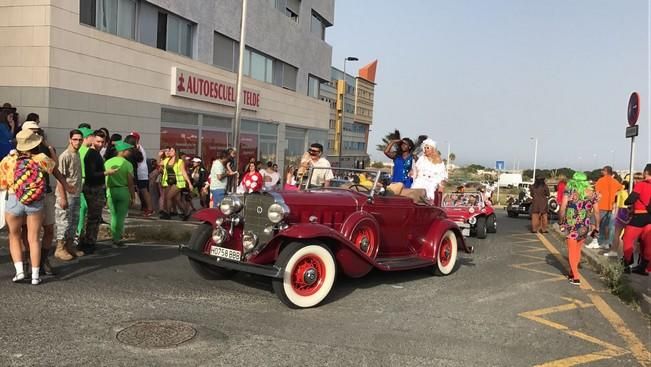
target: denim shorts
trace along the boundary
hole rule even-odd
[[[5,212],[18,217],[23,216],[27,216],[40,213],[44,207],[44,200],[43,198],[39,200],[28,205],[22,204],[18,199],[15,194],[10,192],[8,195],[7,201],[5,207]]]

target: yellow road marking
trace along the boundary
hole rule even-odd
[[[630,329],[626,325],[622,319],[598,294],[594,293],[594,289],[585,278],[581,277],[582,289],[592,291],[587,295],[592,301],[594,305],[604,317],[624,340],[628,346],[630,351],[639,363],[643,366],[651,366],[651,355],[644,345]],[[537,234],[537,236],[550,253],[567,269],[566,261],[553,244],[542,234]],[[568,366],[572,364],[560,364],[556,366]],[[591,359],[599,355],[593,353]],[[574,358],[585,357],[587,356],[574,357]],[[605,357],[599,359],[609,358]]]
[[[616,351],[607,349],[601,351],[578,356],[571,357],[550,362],[538,365],[535,367],[567,367],[602,360],[614,358],[623,355]]]

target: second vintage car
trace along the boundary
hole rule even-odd
[[[418,203],[398,192],[370,190],[360,185],[350,184],[337,188],[306,188],[299,191],[268,192],[226,196],[222,201],[219,209],[205,209],[193,215],[200,222],[189,243],[180,247],[181,252],[188,257],[192,267],[200,276],[210,279],[224,278],[237,271],[252,273],[271,278],[274,291],[282,302],[291,308],[304,308],[316,306],[329,295],[339,274],[355,278],[364,276],[374,268],[384,271],[395,271],[428,267],[434,274],[449,275],[457,267],[457,251],[472,252],[472,247],[466,245],[460,229],[439,207]],[[378,187],[379,172],[369,172],[376,177],[374,187]],[[311,182],[312,170],[307,182]]]
[[[462,230],[463,235],[466,237],[475,236],[480,239],[486,238],[488,233],[497,233],[497,222],[495,213],[493,208],[489,203],[485,201],[482,192],[452,192],[450,193],[445,193],[442,200],[442,207],[448,217],[456,223]]]

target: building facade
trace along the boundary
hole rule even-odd
[[[333,166],[349,168],[362,168],[370,166],[370,159],[368,153],[368,139],[370,127],[373,122],[373,114],[375,79],[377,60],[376,60],[358,70],[358,76],[354,77],[334,67],[331,68],[330,81],[321,86],[321,99],[329,104],[330,108],[329,128],[327,149],[329,159]]]
[[[11,102],[23,116],[30,112],[37,112],[50,141],[60,148],[66,145],[68,131],[82,122],[89,122],[93,128],[107,127],[111,133],[139,132],[150,157],[156,157],[159,149],[169,145],[191,155],[201,155],[208,163],[222,150],[232,145],[232,124],[234,112],[236,73],[239,60],[239,39],[242,2],[237,0],[201,0],[183,1],[161,0],[45,0],[37,2],[11,0],[0,3],[0,44],[6,57],[0,58],[0,102]],[[242,159],[250,158],[278,162],[282,167],[284,160],[297,160],[312,141],[327,145],[329,106],[318,98],[320,83],[329,80],[332,49],[325,41],[325,30],[334,23],[334,0],[248,0],[243,102],[240,149]]]

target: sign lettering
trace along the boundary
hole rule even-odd
[[[171,95],[193,99],[213,103],[231,106],[235,106],[236,98],[236,87],[232,84],[199,75],[173,66],[171,76]],[[261,102],[261,96],[259,91],[247,89],[242,90],[242,108],[255,111],[259,109]]]

